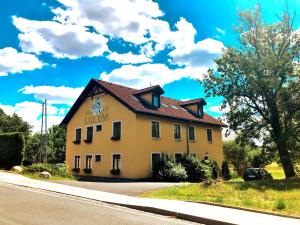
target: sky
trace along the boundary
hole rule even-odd
[[[232,27],[239,24],[236,10],[253,9],[255,5],[259,3],[262,9],[264,21],[271,24],[277,21],[287,1],[291,11],[296,11],[296,17],[294,25],[297,30],[300,25],[300,18],[297,14],[300,10],[300,0],[150,0],[0,0],[0,107],[8,114],[16,113],[24,119],[33,125],[33,130],[38,132],[41,121],[41,103],[46,98],[48,102],[48,125],[59,124],[91,78],[95,78],[139,89],[158,84],[162,86],[165,91],[165,96],[180,100],[205,97],[204,89],[200,82],[207,70],[215,66],[214,59],[218,58],[226,48],[237,46],[237,36]],[[204,111],[217,118],[221,117],[224,112],[220,111],[222,97],[206,98],[207,104]]]

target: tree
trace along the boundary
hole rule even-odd
[[[224,100],[222,107],[228,107],[229,111],[225,114],[229,124],[229,128],[233,130],[239,134],[239,141],[246,143],[253,143],[253,140],[258,139],[262,141],[270,140],[274,143],[287,178],[295,175],[291,157],[291,153],[295,152],[296,147],[293,143],[300,134],[299,127],[299,112],[300,60],[300,34],[295,31],[293,27],[293,20],[287,9],[282,15],[279,22],[274,24],[267,24],[263,22],[260,7],[256,7],[253,12],[247,11],[239,12],[240,26],[236,27],[240,42],[239,46],[227,48],[219,59],[215,60],[216,64],[216,69],[208,71],[207,77],[203,82],[207,96],[223,96]]]
[[[26,145],[24,153],[24,159],[23,164],[25,165],[29,165],[40,162],[39,161],[40,151],[40,139],[41,137],[39,133],[29,134],[27,141],[26,140]]]
[[[226,141],[223,146],[224,150],[225,159],[234,166],[234,170],[236,170],[238,174],[238,175],[242,175],[244,169],[247,165],[247,155],[246,148],[243,147],[238,144],[234,141]]]
[[[48,157],[49,160],[48,161],[52,163],[62,163],[65,161],[66,143],[66,134],[65,129],[57,125],[53,125],[49,130],[48,137],[48,145],[49,143],[48,150],[49,150]]]
[[[32,127],[29,123],[25,121],[15,113],[14,114],[10,116],[8,115],[0,108],[0,133],[1,133],[22,132],[25,138],[27,138],[31,131]]]

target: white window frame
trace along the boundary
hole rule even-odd
[[[115,120],[117,121],[112,121],[112,138],[114,134],[114,123],[120,122],[121,123],[120,130],[121,128],[120,133],[120,141],[122,139],[123,125],[122,126],[123,122],[120,120]]]
[[[182,125],[178,123],[173,123],[173,139],[176,141],[182,141],[183,140],[182,137]],[[179,125],[180,127],[180,139],[176,139],[175,136],[175,125]]]
[[[90,169],[93,169],[93,154],[85,154],[84,162],[85,160],[85,162],[83,170],[84,169],[88,168],[85,166],[87,166],[86,163],[86,157],[88,156],[92,156],[91,161]]]
[[[116,153],[112,153],[111,156],[111,170],[113,170],[113,155],[120,155],[119,168],[121,171],[122,167],[122,162],[123,156],[122,158],[122,153],[114,152]]]
[[[188,140],[192,142],[195,142],[196,140],[196,126],[192,125],[189,125],[188,127]],[[194,129],[194,140],[193,140],[189,138],[190,137],[189,134],[190,130],[189,132],[189,127],[193,127]]]
[[[98,153],[100,154],[94,154],[94,163],[101,163],[102,161],[102,154]],[[96,155],[100,155],[101,160],[99,161],[101,162],[96,162]]]
[[[74,155],[73,166],[73,168],[76,168],[75,158],[78,156],[79,156],[79,168],[78,169],[82,168],[81,167],[81,155]]]
[[[150,123],[150,134],[152,139],[156,140],[161,138],[161,122],[158,120],[151,120]],[[152,134],[152,122],[158,122],[159,126],[159,136],[157,137],[153,137]]]
[[[85,140],[87,140],[87,128],[89,127],[93,127],[93,132],[92,141],[94,138],[94,125],[88,125],[86,126],[85,127]]]
[[[212,128],[206,128],[206,139],[208,143],[212,143],[213,141],[213,132]],[[211,130],[211,141],[208,140],[208,135],[207,131],[210,130]]]
[[[159,154],[161,159],[161,152],[152,152],[150,153],[151,167],[151,171],[153,171],[153,169],[152,164],[153,166],[152,155],[155,154]]]
[[[97,133],[101,133],[103,130],[103,123],[98,123],[96,124],[95,125],[95,132]],[[101,131],[97,131],[97,126],[100,125],[102,126],[102,130]]]
[[[74,131],[75,129],[74,136],[73,142],[74,141],[76,141],[76,131],[77,129],[81,129],[81,140],[79,141],[82,141],[82,136],[83,138],[82,131],[82,127],[75,127]]]

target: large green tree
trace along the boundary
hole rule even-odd
[[[0,133],[1,133],[22,132],[25,138],[27,138],[31,131],[32,127],[28,122],[24,121],[21,117],[16,114],[8,115],[0,108]]]
[[[297,150],[296,138],[299,138],[299,121],[300,97],[299,93],[300,79],[300,34],[293,27],[293,18],[286,9],[277,23],[271,24],[266,24],[262,19],[261,11],[260,7],[256,7],[254,11],[247,11],[239,12],[240,25],[236,28],[239,44],[235,47],[230,47],[225,50],[220,58],[216,60],[216,69],[209,71],[207,77],[203,82],[208,96],[223,96],[224,100],[222,107],[229,107],[229,111],[226,115],[230,128],[238,133],[241,141],[250,142],[256,139],[260,139],[264,142],[267,140],[274,143],[287,178],[295,175],[292,159],[291,158]]]

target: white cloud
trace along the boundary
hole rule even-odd
[[[216,29],[217,32],[223,35],[227,34],[226,33],[226,31],[218,27]]]
[[[165,64],[147,64],[143,64],[138,66],[130,65],[123,65],[122,67],[115,69],[109,73],[104,73],[106,72],[101,73],[100,78],[104,80],[125,85],[132,87],[139,88],[143,88],[147,87],[151,84],[153,85],[158,84],[162,86],[167,83],[169,83],[175,80],[178,80],[184,77],[189,77],[202,79],[203,75],[208,69],[204,67],[197,67],[193,68],[189,67],[184,68],[172,69],[168,68]]]
[[[159,8],[158,3],[154,2],[151,0],[141,0],[137,1],[127,0],[76,0],[72,1],[66,0],[57,0],[65,6],[53,9],[53,13],[57,16],[54,19],[64,24],[75,23],[84,26],[93,26],[97,32],[108,35],[112,37],[117,37],[136,44],[147,42],[147,38],[145,36],[148,32],[150,27],[155,19],[163,15],[163,13]]]
[[[122,54],[116,53],[117,52],[112,52],[108,57],[109,60],[115,61],[122,64],[138,64],[143,63],[152,62],[152,59],[147,57],[146,55],[142,54],[134,54],[131,52],[126,53]]]
[[[43,63],[35,56],[36,55],[19,52],[15,49],[10,47],[5,47],[7,48],[0,49],[0,76],[5,76],[9,73],[23,73],[21,72],[28,70],[26,71],[37,69],[39,69],[43,67]]]
[[[26,101],[25,102],[21,102],[14,105],[2,105],[0,102],[0,106],[4,111],[4,112],[10,115],[14,113],[18,114],[24,120],[31,124],[33,127],[33,131],[38,132],[40,131],[41,124],[41,120],[42,104],[36,102],[32,102]],[[48,126],[49,127],[53,126],[51,125],[56,125],[60,123],[64,117],[64,115],[60,114],[60,110],[56,107],[50,105],[49,104],[47,108],[48,116],[47,118]]]
[[[42,100],[42,102],[45,98],[49,104],[63,104],[72,105],[81,93],[83,89],[83,87],[77,88],[73,88],[62,86],[57,87],[55,86],[34,86],[30,85],[32,86],[26,86],[18,91],[24,94],[33,94],[36,99],[38,100]]]
[[[38,54],[42,52],[52,53],[57,58],[66,58],[74,59],[86,56],[92,57],[93,56],[99,56],[108,50],[107,45],[108,39],[103,36],[104,35],[88,32],[87,28],[72,24],[64,24],[64,25],[54,21],[40,21],[30,20],[14,16],[13,17],[13,24],[22,32],[18,35],[20,42],[20,46],[24,52],[33,52]]]
[[[221,55],[222,51],[225,47],[223,43],[219,41],[209,38],[206,39],[201,41],[199,41],[195,45],[193,41],[192,44],[179,47],[180,48],[176,48],[169,54],[172,58],[170,61],[174,64],[176,64],[180,66],[186,65],[187,66],[192,66],[192,67],[200,65],[210,67],[212,67],[214,64],[213,58],[214,59],[218,58]]]

